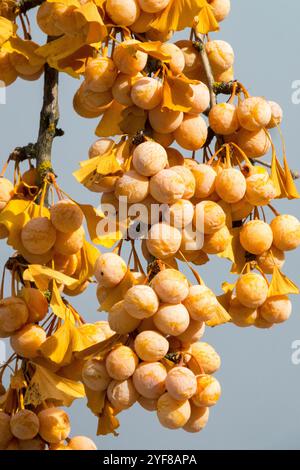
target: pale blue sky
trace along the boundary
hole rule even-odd
[[[222,357],[222,367],[217,376],[223,388],[223,395],[218,405],[212,410],[209,424],[201,434],[193,435],[180,431],[168,431],[160,426],[155,414],[144,411],[138,405],[121,414],[120,437],[95,437],[97,423],[95,418],[85,406],[85,401],[78,402],[70,409],[74,434],[85,434],[95,439],[99,449],[300,449],[300,366],[291,364],[292,341],[300,339],[300,299],[293,297],[294,312],[288,323],[268,331],[252,329],[243,330],[230,325],[208,331],[204,339],[212,344]],[[292,81],[300,79],[299,49],[300,37],[299,25],[300,3],[295,1],[273,0],[262,0],[243,1],[232,0],[232,12],[229,18],[223,23],[218,37],[231,43],[236,53],[235,67],[237,79],[244,83],[252,95],[263,95],[280,103],[284,110],[283,130],[286,140],[289,162],[293,168],[300,169],[299,155],[300,107],[292,103]],[[93,133],[98,120],[83,120],[72,111],[72,99],[79,82],[66,76],[61,76],[60,97],[61,119],[59,125],[65,132],[65,137],[56,139],[53,151],[53,163],[61,186],[76,200],[97,205],[100,197],[89,192],[75,181],[71,174],[77,167],[78,161],[86,158],[88,148],[94,139]],[[0,105],[0,158],[3,163],[13,148],[36,140],[38,121],[42,97],[42,82],[26,82],[19,80],[7,90],[7,105]],[[207,284],[217,292],[223,280],[234,279],[228,275],[229,263],[215,259],[208,265],[201,267],[200,272]],[[90,288],[85,294],[75,300],[75,304],[83,316],[91,321],[106,317],[98,313],[94,288]],[[299,268],[300,258],[299,251],[289,254],[285,271],[294,281],[299,283]],[[299,216],[299,202],[278,202],[279,209]],[[1,241],[0,250],[1,266],[11,252]],[[42,41],[41,35],[34,30],[34,39]],[[275,133],[275,142],[280,143]]]

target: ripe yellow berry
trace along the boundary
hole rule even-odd
[[[173,133],[181,124],[183,120],[183,113],[179,111],[174,111],[167,108],[162,108],[159,106],[149,111],[149,120],[152,127],[155,131],[162,134],[166,134]]]
[[[210,0],[208,1],[213,9],[213,12],[215,17],[218,22],[222,22],[229,14],[231,9],[231,4],[230,0]]]
[[[169,429],[178,429],[183,427],[188,421],[190,417],[191,413],[191,409],[190,404],[188,400],[176,400],[168,393],[166,393],[160,397],[157,404],[157,415],[161,425]]]
[[[39,419],[35,413],[26,409],[24,409],[19,411],[13,415],[10,421],[10,428],[13,435],[17,438],[21,440],[25,440],[32,439],[38,434],[39,430]]]
[[[157,409],[157,399],[152,399],[146,398],[140,395],[138,398],[138,401],[139,403],[142,407],[143,408],[148,411],[156,411]]]
[[[133,24],[138,18],[140,14],[140,9],[138,0],[107,0],[106,5],[106,11],[109,16],[115,24],[125,26],[129,26]]]
[[[157,312],[159,305],[159,301],[157,296],[154,290],[150,286],[144,285],[135,285],[128,290],[125,295],[124,300],[124,307],[129,314],[136,319],[141,320],[153,316]]]
[[[210,126],[216,134],[225,135],[229,135],[235,132],[239,128],[239,124],[236,107],[232,104],[228,103],[221,103],[212,107],[212,108],[209,114],[209,122]]]
[[[168,5],[170,1],[171,0],[138,0],[140,6],[143,11],[150,13],[157,13],[165,9]]]
[[[217,194],[221,197],[221,199],[228,203],[236,203],[243,199],[245,195],[246,191],[246,182],[245,178],[239,170],[232,168],[224,169],[217,175],[216,182],[216,190]]]
[[[215,254],[222,253],[228,246],[231,240],[231,236],[230,232],[227,227],[228,226],[225,226],[216,232],[210,235],[205,235],[204,238],[203,251],[208,254]]]
[[[150,180],[150,192],[151,196],[159,202],[167,204],[172,204],[178,200],[182,198],[185,190],[184,182],[181,176],[176,172],[171,169],[163,169],[153,176]]]
[[[188,281],[184,274],[177,270],[173,269],[164,269],[157,274],[153,279],[151,284],[156,293],[162,302],[173,304],[178,304],[184,300],[187,296],[189,291],[189,286]]]
[[[22,243],[26,250],[33,254],[38,254],[36,255],[44,254],[50,250],[54,246],[57,236],[56,231],[51,222],[48,218],[44,217],[37,217],[30,220],[23,228],[21,232],[21,239]]]
[[[11,432],[10,425],[10,416],[6,413],[2,411],[0,411],[0,449],[3,450],[9,443],[13,436]]]
[[[215,188],[215,183],[217,174],[214,169],[210,166],[206,164],[201,164],[192,167],[191,170],[195,178],[196,185],[195,192],[195,197],[199,199],[206,198],[214,192]]]
[[[195,394],[192,398],[194,405],[200,407],[210,407],[215,405],[219,399],[221,394],[221,387],[217,379],[216,379],[210,375],[199,375],[197,378],[197,390]]]
[[[184,427],[183,425],[184,430],[190,433],[196,433],[201,431],[204,429],[208,422],[209,416],[209,408],[205,407],[198,407],[193,404],[193,402],[190,402],[191,410],[191,415],[188,421]]]
[[[224,227],[226,222],[226,215],[221,206],[213,201],[202,201],[196,205],[194,214],[193,225],[201,232],[203,228],[204,234],[212,234],[216,232]]]
[[[158,132],[154,131],[152,133],[152,137],[154,141],[161,145],[165,148],[169,147],[173,142],[174,141],[174,137],[172,133],[166,134],[162,134]]]
[[[267,126],[268,129],[277,127],[278,126],[281,124],[283,117],[283,111],[279,104],[273,101],[270,101],[268,102],[271,108],[271,112],[272,116],[270,121]]]
[[[274,245],[272,245],[271,249],[257,257],[257,261],[259,266],[263,271],[266,274],[273,274],[274,268],[275,266],[279,268],[280,269],[282,268],[285,262],[285,256],[284,252],[280,250]]]
[[[176,254],[180,247],[181,241],[181,235],[180,231],[176,228],[169,225],[165,223],[159,223],[152,226],[148,233],[148,237],[146,241],[146,245],[149,252],[155,257],[159,259],[166,259]]]
[[[111,309],[108,316],[108,320],[110,328],[115,332],[119,334],[125,334],[129,333],[133,331],[139,326],[140,320],[131,316],[125,308],[125,303],[123,299],[114,305]]]
[[[149,317],[149,318],[142,320],[137,329],[138,332],[149,331],[157,331],[157,329],[154,324],[153,319],[153,317]]]
[[[261,306],[266,301],[268,294],[268,285],[264,277],[258,274],[254,273],[248,273],[241,276],[238,281],[236,285],[236,294],[237,298],[241,304],[249,308],[255,309]]]
[[[263,221],[259,220],[253,220],[246,223],[243,227],[240,233],[240,242],[243,248],[251,254],[260,255],[271,248],[273,241],[273,234],[269,224]]]
[[[142,202],[147,196],[149,191],[149,181],[147,177],[141,175],[134,170],[130,170],[125,173],[117,180],[115,190],[115,194],[118,199],[121,197],[126,197],[129,204],[134,203]]]
[[[132,87],[131,92],[131,98],[133,103],[140,108],[147,110],[153,109],[161,103],[163,94],[163,89],[162,82],[157,79],[149,77],[143,77],[136,80]]]
[[[40,29],[46,34],[52,36],[58,36],[62,34],[62,31],[60,27],[61,23],[58,26],[57,22],[58,18],[63,14],[62,4],[43,2],[38,9],[37,14],[37,23]]]
[[[240,129],[238,133],[237,140],[237,144],[246,154],[250,158],[258,158],[263,156],[267,154],[271,147],[271,143],[269,134],[263,129],[256,131],[249,131],[245,129]]]
[[[114,253],[103,253],[98,259],[95,266],[95,276],[100,286],[107,287],[113,287],[120,283],[124,277],[127,270],[127,266],[124,260],[118,255]]]
[[[158,330],[167,335],[177,336],[184,332],[188,328],[190,319],[188,311],[184,305],[180,304],[175,305],[166,303],[161,305],[158,311],[153,318],[154,323]]]
[[[216,71],[214,71],[214,78],[216,82],[229,82],[234,80],[234,68],[233,66],[228,69],[222,72]]]
[[[171,369],[168,373],[166,379],[166,389],[170,396],[176,400],[184,400],[189,399],[195,394],[197,387],[197,382],[196,377],[192,371],[185,367],[178,366]]]
[[[188,40],[181,40],[176,42],[176,44],[182,51],[184,55],[185,59],[185,66],[183,72],[188,78],[193,79],[199,80],[199,78],[203,72],[203,67],[201,59],[199,54],[197,50],[194,46],[192,41]]]
[[[182,343],[187,344],[194,343],[201,339],[203,337],[205,330],[205,323],[201,321],[198,321],[191,319],[188,328],[182,334],[177,336],[176,338],[180,340]]]
[[[23,287],[20,293],[20,296],[27,306],[29,315],[27,320],[29,323],[33,323],[38,322],[44,319],[48,311],[48,302],[46,298],[43,293],[39,290],[35,288]]]
[[[181,229],[190,225],[193,219],[194,215],[194,207],[192,203],[188,200],[180,199],[174,203],[169,206],[165,207],[163,211],[163,218],[166,222],[171,224],[171,225]]]
[[[135,22],[130,26],[131,31],[135,33],[143,33],[148,32],[151,28],[151,24],[155,18],[155,15],[152,13],[148,13],[142,10],[141,10],[139,16]]]
[[[90,451],[97,450],[97,448],[94,442],[89,438],[85,436],[73,436],[68,442],[68,447],[72,450],[86,450]]]
[[[111,404],[118,410],[123,410],[128,408],[132,406],[137,400],[138,394],[134,386],[131,378],[121,381],[111,381],[107,391],[107,396]]]
[[[97,391],[102,391],[106,390],[111,380],[110,376],[108,374],[104,363],[97,359],[88,359],[84,364],[82,371],[82,379],[85,385],[92,390]]]
[[[45,409],[39,412],[38,416],[40,424],[39,434],[46,442],[55,444],[65,440],[68,436],[70,432],[70,422],[69,417],[65,411],[59,408],[53,407],[51,408]]]
[[[132,106],[133,102],[131,98],[131,91],[134,77],[130,76],[126,74],[120,73],[116,79],[113,85],[112,90],[112,94],[115,100],[119,102],[121,104],[125,106]]]
[[[79,252],[83,246],[84,240],[84,230],[82,226],[76,230],[70,232],[66,232],[56,231],[56,240],[54,245],[54,249],[60,254],[69,256],[75,254]]]
[[[172,72],[176,75],[180,74],[183,70],[185,66],[185,58],[183,53],[179,47],[175,44],[171,43],[163,43],[160,49],[163,53],[168,55],[169,57],[170,55],[170,60],[168,64]]]
[[[169,344],[166,338],[165,338],[160,334],[154,331],[143,331],[136,336],[134,343],[134,348],[137,354],[141,360],[149,362],[156,362],[161,360],[167,353],[169,348]]]
[[[244,328],[249,327],[255,325],[257,317],[257,312],[256,308],[248,308],[241,304],[239,300],[234,296],[231,300],[229,310],[229,314],[231,317],[232,321],[236,326]]]
[[[69,200],[62,200],[54,204],[50,209],[50,218],[51,222],[56,229],[64,233],[73,232],[81,227],[83,220],[84,216],[82,210],[73,202]]]
[[[207,127],[206,123],[202,117],[193,115],[186,114],[184,117],[182,122],[179,126],[174,132],[175,139],[180,146],[187,150],[195,151],[203,147],[206,141],[207,137]]]
[[[115,63],[110,59],[106,57],[99,57],[94,59],[89,60],[85,70],[85,81],[87,85],[89,90],[96,92],[103,92],[107,91],[112,87],[117,76],[117,69]]]
[[[133,375],[133,382],[136,389],[140,395],[146,398],[151,399],[156,399],[160,397],[165,391],[165,381],[167,374],[165,367],[159,362],[143,362],[138,365]]]
[[[109,90],[105,92],[95,92],[88,89],[84,82],[77,91],[74,96],[73,101],[73,107],[76,113],[80,116],[86,118],[94,118],[99,116],[104,113],[107,108],[111,105],[113,97],[111,91]]]
[[[34,438],[26,440],[19,440],[18,444],[21,451],[40,451],[45,450],[46,445],[44,441],[38,436]]]
[[[263,318],[265,320],[270,323],[280,324],[288,320],[292,312],[292,304],[287,296],[282,295],[278,296],[269,297],[265,302],[259,309],[259,313]]]
[[[268,102],[264,99],[259,97],[250,97],[239,103],[237,110],[238,120],[241,126],[245,129],[249,131],[257,131],[263,127],[266,127],[269,123],[272,117],[271,107]]]
[[[259,313],[259,310],[256,318],[254,326],[259,329],[264,329],[264,330],[272,328],[275,325],[272,323],[270,323],[265,320]]]
[[[168,162],[168,158],[167,153],[163,147],[159,144],[153,141],[146,141],[136,147],[133,153],[133,165],[136,171],[141,175],[150,177],[156,174],[165,168]]]
[[[183,199],[190,199],[194,196],[196,188],[196,181],[194,176],[191,170],[188,168],[182,165],[174,165],[176,166],[171,166],[172,171],[175,171],[182,179],[184,183],[185,189],[183,196],[182,195]]]
[[[232,220],[234,221],[238,221],[242,220],[246,218],[250,215],[253,210],[253,205],[249,202],[247,200],[245,196],[243,199],[238,202],[231,205],[231,212]],[[246,182],[247,184],[247,179]],[[246,193],[247,195],[247,190]]]
[[[219,370],[221,365],[221,359],[219,355],[211,345],[207,343],[203,342],[196,342],[191,345],[190,354],[192,357],[188,363],[188,367],[196,374],[199,373],[199,367],[202,369],[204,374],[213,374]],[[196,364],[195,362],[193,359],[196,359]]]
[[[228,70],[233,65],[234,61],[234,52],[231,46],[227,42],[220,40],[216,40],[212,41],[208,41],[206,45],[206,52],[208,56],[211,65],[214,71],[218,72],[222,72]]]
[[[21,329],[12,336],[10,341],[12,349],[20,356],[28,359],[32,359],[38,356],[38,351],[40,347],[46,340],[46,332],[40,327],[34,324],[28,324]]]
[[[291,215],[281,215],[273,219],[270,225],[273,233],[274,240],[274,244],[279,250],[286,251],[291,251],[297,248],[300,244],[300,224],[299,220],[295,217]]]
[[[6,205],[10,200],[14,194],[14,187],[12,183],[7,179],[2,177],[0,177],[0,211],[3,210]]]
[[[191,105],[191,109],[189,110],[189,114],[199,114],[203,113],[209,108],[210,100],[210,96],[208,88],[204,83],[201,82],[197,84],[191,84],[190,87],[192,91],[192,95],[189,99]]]
[[[109,375],[115,380],[121,381],[127,379],[132,376],[137,366],[138,362],[138,358],[131,348],[124,346],[118,346],[109,353],[106,358],[106,368]]]
[[[1,334],[0,336],[5,335],[3,336],[9,335],[20,329],[20,328],[24,326],[28,319],[29,312],[25,302],[21,299],[16,297],[10,297],[0,300],[0,330]]]
[[[122,42],[121,44],[117,45],[114,51],[113,56],[113,61],[121,73],[133,76],[139,72],[143,70],[147,62],[148,56],[145,52],[139,51],[135,51],[133,45],[140,42],[136,40],[131,39]]]
[[[254,206],[264,206],[269,204],[271,200],[276,198],[277,194],[276,188],[273,182],[267,173],[261,174],[254,174],[250,176],[246,179],[247,188],[245,197],[250,204]]]
[[[184,299],[184,304],[188,311],[192,319],[199,321],[206,321],[210,319],[215,313],[218,306],[218,302],[216,297],[210,289],[203,285],[194,285],[189,288],[189,293],[185,300]]]

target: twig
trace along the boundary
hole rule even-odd
[[[216,103],[216,96],[214,90],[215,81],[214,78],[209,61],[205,48],[204,41],[204,37],[206,36],[196,33],[195,33],[198,40],[199,41],[195,43],[195,47],[198,48],[200,56],[202,60],[204,70],[207,80],[209,90],[210,94],[210,110]]]

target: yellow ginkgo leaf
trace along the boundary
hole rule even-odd
[[[136,106],[132,106],[123,110],[121,114],[122,119],[119,123],[120,128],[123,134],[134,135],[145,128],[145,124],[147,119],[147,112],[144,110]]]
[[[128,48],[129,46],[133,50],[137,51],[138,50],[146,53],[158,60],[160,60],[164,62],[169,62],[171,58],[170,55],[167,54],[161,50],[162,43],[159,41],[154,41],[152,42],[140,42],[135,44],[125,45],[124,46]]]
[[[42,355],[51,361],[57,364],[63,365],[70,364],[72,357],[72,353],[71,330],[72,326],[70,321],[66,320],[64,324],[54,333],[46,339],[39,349]]]
[[[97,166],[97,173],[104,176],[105,175],[113,174],[117,173],[122,170],[122,168],[116,157],[116,149],[114,149],[109,153],[100,157],[99,162]]]
[[[90,237],[92,242],[97,244],[99,241],[97,233],[97,227],[100,221],[102,221],[104,217],[104,214],[97,210],[97,209],[90,205],[82,204],[78,204],[84,214],[86,221],[89,234]]]
[[[52,294],[51,296],[50,305],[54,314],[59,318],[63,320],[65,320],[68,313],[68,308],[62,299],[58,288],[55,280],[53,280],[52,287]]]
[[[39,46],[39,45],[30,40],[24,40],[17,36],[10,38],[7,42],[5,46],[7,50],[8,50],[12,53],[23,55],[28,61],[30,65],[35,66],[41,66],[45,63],[45,59],[34,52]]]
[[[288,164],[286,155],[284,153],[284,158],[283,156],[284,162],[285,182],[285,188],[289,199],[299,199],[300,195],[298,191],[294,180],[290,169]]]
[[[229,308],[233,293],[236,284],[235,283],[233,284],[226,282],[225,281],[222,285],[222,289],[224,293],[218,296],[217,297],[218,301],[223,307],[227,312],[229,309]]]
[[[71,286],[74,282],[74,278],[68,276],[60,272],[54,270],[46,266],[39,265],[35,264],[31,264],[25,272],[24,271],[23,279],[28,281],[35,282],[36,286],[43,291],[47,291],[50,281],[54,279],[59,283],[67,286]]]
[[[232,230],[230,240],[226,247],[226,249],[222,252],[217,254],[218,257],[227,259],[230,261],[235,262],[235,258],[233,248],[233,244],[234,236]]]
[[[273,274],[271,282],[269,288],[269,297],[282,295],[286,295],[293,294],[297,295],[300,293],[299,289],[287,276],[283,274],[277,266],[275,266],[273,272]]]
[[[115,436],[119,435],[118,434],[115,430],[120,426],[119,422],[115,415],[116,415],[116,411],[108,401],[107,399],[98,420],[97,436],[98,435],[105,435],[112,434]]]
[[[200,16],[198,23],[198,31],[206,34],[208,31],[215,31],[219,29],[218,23],[216,21],[213,14],[213,9],[209,10],[209,3],[205,0],[171,0],[167,7],[159,14],[157,16],[151,24],[154,29],[166,34],[170,31],[178,31],[183,30],[187,27],[191,27],[193,25],[195,17]],[[203,8],[205,9],[201,16],[201,12]]]
[[[219,30],[219,25],[215,17],[212,6],[210,5],[206,2],[206,3],[200,11],[197,19],[196,20],[196,29],[198,33],[203,34],[207,34],[210,32]]]
[[[70,406],[75,399],[82,398],[86,395],[82,384],[65,378],[60,377],[54,373],[40,366],[35,364],[35,372],[26,391],[24,399],[25,405],[30,405],[37,406],[41,404],[46,400],[50,400],[59,406]]]
[[[53,59],[52,60],[53,67],[58,70],[67,73],[75,78],[80,78],[80,76],[84,74],[86,66],[87,60],[88,58],[92,58],[94,56],[95,48],[89,45],[84,45],[78,49],[74,52],[66,57],[57,60]]]
[[[16,33],[17,28],[16,24],[5,18],[1,16],[0,17],[0,47],[12,36]]]
[[[121,282],[115,287],[111,289],[110,290],[107,296],[103,302],[102,303],[100,309],[100,311],[109,311],[115,303],[116,303],[123,299],[125,294],[129,288],[138,283],[137,282],[137,281],[129,269],[128,269],[126,274]]]
[[[105,402],[106,392],[101,392],[92,390],[85,386],[85,391],[87,399],[87,407],[92,411],[94,415],[99,416],[101,413],[104,407]]]
[[[210,320],[206,322],[206,325],[210,327],[214,327],[225,324],[231,321],[231,318],[226,309],[219,303],[217,309],[217,311],[214,315]]]
[[[65,35],[58,38],[36,49],[35,53],[40,56],[46,59],[50,66],[55,67],[60,60],[65,58],[73,54],[85,44],[84,37],[84,33],[80,32],[70,36]]]
[[[79,7],[80,5],[80,1],[78,0],[45,0],[49,3],[60,3],[66,6],[72,6]]]
[[[115,101],[113,101],[112,105],[105,111],[101,119],[101,120],[96,129],[95,134],[100,137],[109,137],[124,134],[120,127],[120,124],[123,118],[122,112],[126,107]]]
[[[232,265],[231,272],[233,274],[240,274],[244,268],[246,261],[246,252],[244,248],[242,246],[240,242],[240,235],[241,227],[237,227],[232,229],[231,232],[233,236],[231,247],[232,245],[233,256],[234,260]]]
[[[163,88],[163,99],[162,106],[175,111],[189,112],[192,107],[187,104],[192,102],[193,91],[189,83],[182,77],[173,77],[169,75],[165,77]]]

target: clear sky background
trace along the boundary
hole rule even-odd
[[[292,343],[300,338],[300,298],[293,297],[293,315],[287,323],[270,330],[242,329],[229,325],[207,331],[204,339],[215,347],[222,359],[222,366],[216,377],[221,381],[223,392],[220,402],[211,412],[209,424],[202,433],[194,435],[179,431],[170,431],[161,427],[154,413],[147,412],[137,405],[120,415],[121,424],[119,437],[108,436],[95,438],[97,420],[85,406],[85,400],[75,402],[70,411],[72,423],[72,434],[84,434],[94,439],[100,449],[300,449],[300,367],[292,364]],[[282,128],[285,136],[290,166],[295,169],[300,169],[299,154],[300,106],[292,103],[292,82],[300,79],[299,47],[300,39],[299,21],[300,13],[300,3],[295,1],[275,0],[262,0],[242,1],[232,0],[232,13],[222,25],[218,38],[226,40],[233,46],[236,56],[235,64],[236,78],[246,85],[252,95],[261,95],[279,102],[284,110],[284,120]],[[60,103],[61,119],[59,125],[65,132],[65,137],[55,139],[53,154],[53,164],[62,188],[76,200],[98,206],[99,196],[89,192],[74,180],[72,173],[78,166],[78,161],[86,159],[88,148],[93,141],[97,120],[82,119],[72,110],[72,98],[80,82],[62,74],[60,81]],[[7,90],[7,105],[0,105],[0,159],[3,163],[14,148],[36,140],[42,96],[42,81],[30,82],[19,80]],[[220,292],[221,282],[235,278],[228,274],[230,263],[213,258],[212,262],[199,270],[206,283],[216,292]],[[96,290],[92,287],[84,294],[75,300],[75,305],[87,320],[96,321],[106,316],[97,312]],[[299,285],[300,251],[289,254],[284,271]],[[299,215],[299,202],[277,202],[280,211]],[[1,240],[0,251],[0,261],[1,267],[12,251]],[[40,43],[44,40],[43,36],[33,28],[33,38]],[[280,143],[275,131],[274,137],[279,149]],[[181,33],[180,38],[187,36]]]

